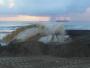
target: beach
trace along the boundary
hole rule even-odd
[[[47,45],[42,43],[36,42],[34,42],[34,41],[30,43],[30,41],[28,41],[28,40],[22,43],[18,43],[15,41],[14,41],[7,46],[1,47],[0,48],[0,67],[3,68],[11,68],[9,67],[14,68],[81,68],[79,67],[84,68],[89,68],[90,66],[90,52],[89,43],[90,45],[89,41],[90,35],[89,25],[87,22],[87,25],[83,24],[83,25],[77,23],[73,24],[74,23],[70,24],[72,23],[67,23],[65,24],[64,24],[67,34],[71,36],[70,37],[74,40],[71,43],[62,45],[54,46],[56,45]],[[13,30],[13,31],[22,26],[24,26],[26,25],[22,23],[18,25],[17,23],[13,25],[9,26],[12,22],[10,23],[9,21],[8,25],[3,25],[5,24],[0,25],[2,30],[4,31],[5,30]],[[7,33],[3,32],[1,32],[0,35],[3,39],[3,36],[7,35]],[[31,24],[29,23],[30,24],[25,24],[27,25]],[[17,27],[18,26],[20,27]],[[89,27],[86,27],[87,26]],[[84,27],[86,28],[83,28]]]

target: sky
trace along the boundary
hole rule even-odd
[[[30,16],[52,16],[50,17],[59,16],[66,16],[70,17],[73,21],[90,21],[89,19],[90,17],[90,0],[0,0],[0,17],[4,17],[3,16],[7,17],[12,16],[17,17],[18,15],[27,16],[25,15]]]

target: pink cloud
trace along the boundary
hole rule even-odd
[[[50,17],[46,16],[34,16],[22,15],[18,15],[16,16],[4,17],[0,17],[0,21],[49,21],[50,19]]]

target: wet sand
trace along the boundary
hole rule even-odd
[[[48,56],[32,56],[30,57],[3,57],[1,58],[0,56],[0,68],[90,68],[90,57],[86,58],[87,57],[81,58],[77,58],[79,57],[74,58],[76,57],[72,58],[59,58]]]

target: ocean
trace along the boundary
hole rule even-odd
[[[31,24],[28,22],[15,22],[7,21],[9,22],[4,21],[6,22],[2,21],[4,22],[1,21],[0,24],[0,39],[1,39],[12,31],[13,31],[22,26],[25,26]]]
[[[13,31],[22,26],[30,25],[32,22],[0,22],[0,39],[1,39],[12,31]],[[90,30],[90,23],[89,22],[85,23],[87,22],[63,22],[66,30]],[[52,22],[52,24],[53,24],[53,23]]]

